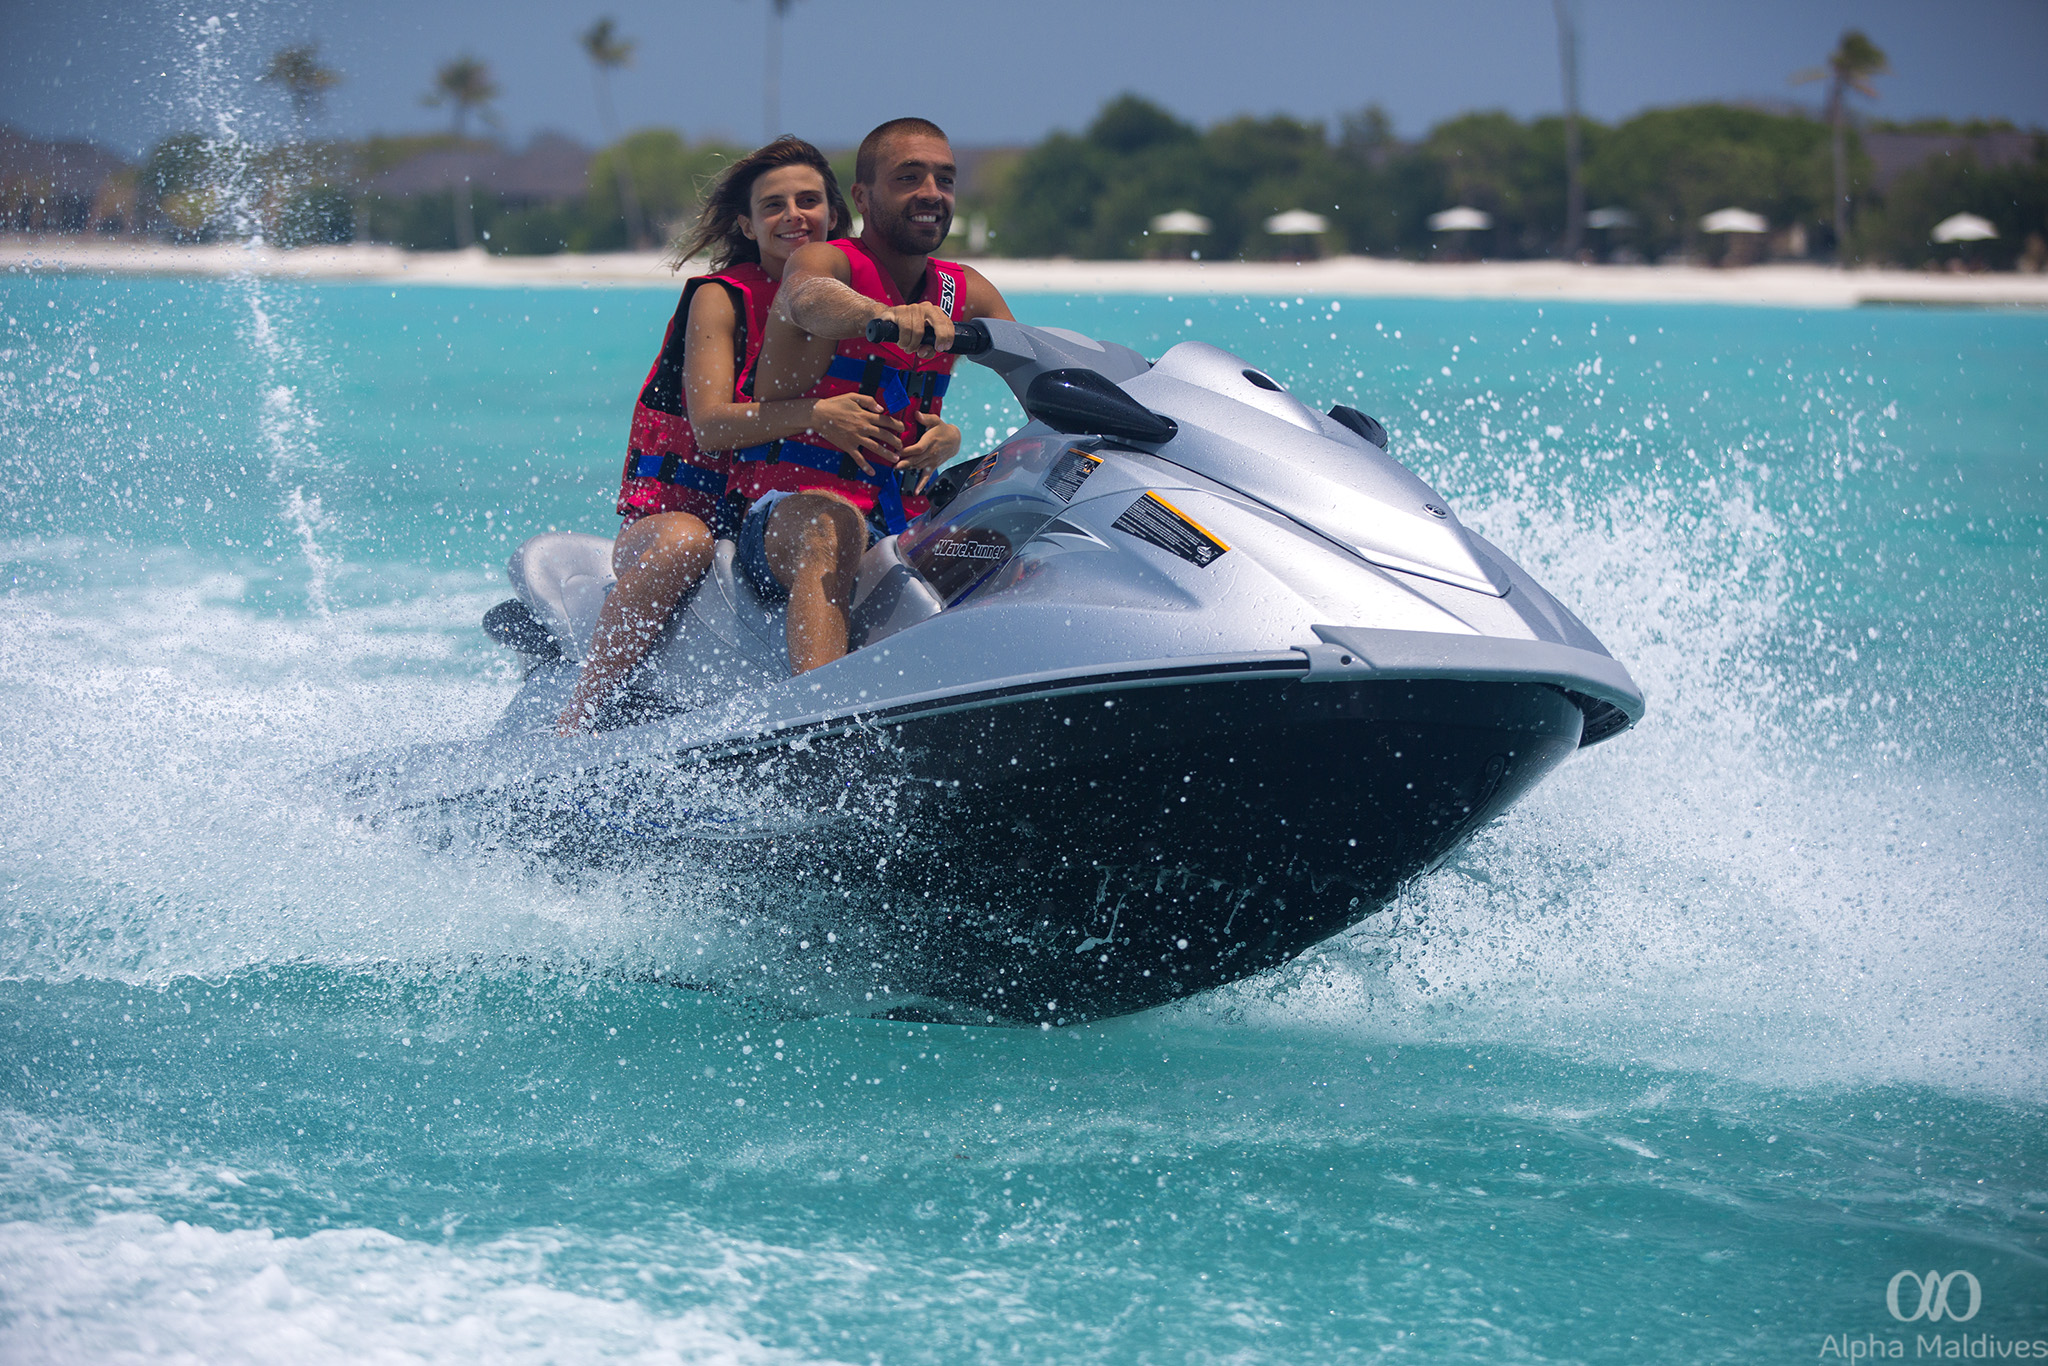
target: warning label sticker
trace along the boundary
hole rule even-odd
[[[1228,551],[1229,547],[1155,493],[1148,492],[1133,503],[1111,526],[1161,548],[1199,567],[1206,567]]]
[[[1046,480],[1046,488],[1063,502],[1070,503],[1085,481],[1102,462],[1100,458],[1077,448],[1068,448],[1055,463]]]

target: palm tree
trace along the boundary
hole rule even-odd
[[[282,86],[290,100],[300,141],[304,140],[307,122],[321,112],[326,93],[341,81],[340,73],[319,63],[317,42],[280,49],[273,57],[266,72],[258,79],[262,82]]]
[[[458,147],[465,134],[468,115],[474,110],[489,120],[488,105],[497,98],[499,91],[487,65],[475,57],[466,54],[442,65],[437,71],[434,87],[422,100],[430,107],[446,104],[452,106],[452,135]],[[455,227],[458,246],[465,249],[473,244],[475,239],[470,187],[464,177],[458,189],[456,164],[451,163],[450,186],[455,202]]]
[[[1553,0],[1559,35],[1561,70],[1565,108],[1567,202],[1565,254],[1568,259],[1576,259],[1582,243],[1584,224],[1584,192],[1581,174],[1578,87],[1578,59],[1574,0]]]
[[[452,105],[452,134],[458,141],[465,135],[467,119],[472,110],[484,111],[484,118],[490,118],[486,107],[498,98],[499,90],[486,64],[472,56],[464,55],[442,65],[437,71],[434,86],[423,102],[431,108],[445,104]]]
[[[319,63],[317,42],[309,42],[277,50],[259,81],[283,88],[290,102],[294,121],[293,145],[285,149],[277,165],[279,177],[269,188],[271,199],[263,212],[275,227],[281,200],[286,200],[313,176],[313,160],[306,146],[309,121],[321,114],[327,92],[341,81],[340,73]]]
[[[609,140],[617,149],[615,160],[622,206],[629,240],[634,247],[646,246],[644,220],[625,148],[620,143],[615,112],[609,86],[610,72],[630,64],[636,47],[635,41],[618,35],[614,20],[608,16],[599,19],[579,40],[593,64],[600,116]]]
[[[1832,128],[1832,149],[1834,192],[1833,216],[1838,264],[1846,268],[1848,248],[1848,188],[1846,153],[1847,95],[1853,91],[1875,100],[1879,94],[1869,79],[1890,72],[1887,56],[1861,30],[1846,30],[1823,68],[1808,69],[1793,76],[1794,84],[1826,79],[1830,83],[1824,112]]]

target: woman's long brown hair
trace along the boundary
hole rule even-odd
[[[831,218],[827,237],[844,237],[851,229],[851,214],[828,159],[813,144],[793,136],[783,136],[731,164],[721,173],[706,196],[693,229],[676,243],[669,258],[672,268],[679,269],[690,259],[708,252],[713,271],[722,271],[739,263],[760,261],[759,245],[740,230],[738,219],[751,216],[751,190],[762,174],[788,166],[808,166],[821,174]]]

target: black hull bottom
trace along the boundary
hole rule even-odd
[[[898,719],[776,750],[691,759],[677,775],[611,771],[498,809],[493,825],[533,852],[572,863],[681,864],[695,889],[714,878],[731,889],[761,953],[729,986],[804,1010],[837,1009],[974,1023],[1067,1024],[1145,1009],[1273,967],[1375,912],[1563,761],[1580,743],[1581,711],[1558,690],[1539,684],[1387,681],[1305,684],[1298,676],[1246,675],[1227,680],[1012,698],[980,709]],[[703,794],[740,790],[814,825],[747,836],[728,812],[726,828],[705,824]]]

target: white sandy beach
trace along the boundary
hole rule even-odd
[[[1725,270],[1694,266],[1585,266],[1551,260],[1430,265],[1359,256],[1300,263],[976,259],[975,264],[1006,293],[1302,295],[1737,304],[1806,308],[1843,308],[1869,304],[2048,307],[2048,276],[2009,274],[1963,276],[1876,269],[1842,271],[1819,265],[1777,264]],[[667,284],[675,278],[657,253],[509,257],[470,251],[418,253],[380,244],[279,250],[230,243],[196,246],[47,237],[0,239],[0,261],[10,271],[223,276],[249,272],[268,276],[467,286],[646,286]]]

